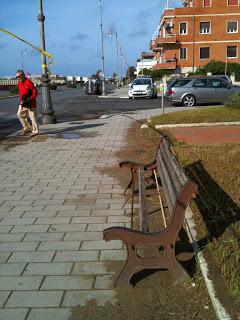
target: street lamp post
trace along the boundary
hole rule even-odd
[[[99,0],[100,12],[100,23],[101,39],[101,50],[102,66],[102,96],[105,96],[106,94],[106,86],[105,79],[104,56],[104,52],[103,35],[103,25],[102,8],[102,0]]]
[[[118,35],[116,30],[116,65],[117,81],[117,88],[119,88],[119,61],[118,54],[119,56],[118,51]]]
[[[45,124],[51,124],[56,123],[56,118],[54,114],[55,112],[52,105],[50,91],[50,80],[48,76],[46,62],[46,57],[43,53],[42,56],[42,75],[41,79],[42,89],[42,123]],[[37,17],[40,25],[40,33],[41,49],[45,51],[46,51],[45,42],[45,37],[44,24],[45,16],[43,15],[43,11],[42,0],[39,0],[39,13]]]
[[[24,53],[26,56],[27,53],[26,48],[25,50],[21,50],[21,65],[23,71],[24,69]]]

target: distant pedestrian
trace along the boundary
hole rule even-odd
[[[32,81],[26,77],[24,71],[22,70],[18,70],[16,74],[16,78],[18,81],[18,87],[20,99],[20,103],[17,114],[20,121],[23,127],[23,132],[19,135],[25,135],[29,132],[31,132],[31,136],[37,135],[39,133],[39,129],[38,125],[36,107],[36,98],[38,94],[38,92]],[[28,120],[28,116],[31,120],[32,124],[32,129],[31,127]]]

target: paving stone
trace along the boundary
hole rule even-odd
[[[23,238],[25,235],[25,233],[20,233],[18,234],[0,234],[0,242],[15,242],[19,241],[20,242]]]
[[[90,250],[111,249],[122,249],[123,247],[122,241],[118,240],[114,240],[109,242],[107,242],[104,240],[95,240],[91,241],[83,241],[81,245],[81,250]]]
[[[24,213],[23,211],[19,212],[15,212],[9,211],[11,212],[0,212],[0,218],[20,218]]]
[[[70,307],[74,307],[78,305],[79,305],[83,306],[87,304],[87,302],[92,300],[96,300],[98,306],[104,306],[107,302],[116,303],[116,297],[115,299],[116,293],[112,290],[95,290],[89,291],[85,290],[87,291],[70,291],[66,292],[63,303],[63,306]]]
[[[29,211],[31,212],[25,212],[22,217],[24,218],[31,217],[40,218],[44,218],[55,217],[57,215],[57,211],[38,211],[40,212],[36,211],[37,212],[33,211],[34,212]]]
[[[36,232],[47,232],[48,228],[49,230],[50,225],[29,225],[25,226],[14,226],[11,231],[11,233],[22,233],[33,232],[31,233]]]
[[[26,262],[30,263],[31,262],[51,262],[55,253],[55,251],[52,251],[48,252],[13,252],[13,253],[9,259],[8,261],[11,262]]]
[[[2,308],[6,301],[11,291],[0,291],[0,309],[1,307]],[[0,310],[0,316],[1,314],[1,309]],[[0,318],[1,320],[1,316]]]
[[[82,251],[76,250],[78,251],[58,251],[54,259],[54,262],[69,262],[94,261],[98,261],[99,253],[99,251]]]
[[[73,270],[73,274],[110,274],[113,272],[107,270],[104,262],[78,262],[80,263],[76,263]]]
[[[103,239],[103,235],[102,232],[67,232],[64,237],[64,241],[75,240],[101,240]]]
[[[1,222],[0,221],[0,225],[29,225],[33,224],[36,219],[37,218],[14,218],[10,219],[6,218],[3,218]]]
[[[43,277],[41,276],[2,276],[2,274],[1,273],[0,282],[0,290],[38,290],[40,287]]]
[[[33,204],[33,200],[9,200],[11,201],[6,201],[5,200],[4,205],[9,206],[15,206],[13,207],[20,206],[31,206]]]
[[[69,211],[74,210],[76,209],[76,205],[68,205],[62,204],[64,205],[46,205],[45,210],[54,210]]]
[[[105,223],[106,221],[106,217],[74,217],[71,222],[71,224],[78,223],[85,223],[87,224],[96,223],[94,224],[99,223]]]
[[[41,307],[58,307],[60,304],[63,295],[63,291],[14,291],[8,300],[6,305],[5,308],[22,308],[26,307],[30,308]],[[15,320],[19,320],[19,318],[15,318]]]
[[[55,241],[62,240],[64,235],[64,233],[42,233],[38,232],[40,233],[29,233],[24,237],[23,242],[28,241],[41,241],[45,242],[50,241]],[[0,234],[0,238],[1,240],[1,236]]]
[[[72,310],[69,308],[36,308],[32,309],[27,319],[28,320],[69,320],[72,313]]]
[[[35,251],[39,243],[37,242],[28,242],[24,243],[20,242],[10,242],[8,243],[0,243],[0,251]]]
[[[102,276],[97,276],[96,279],[95,285],[95,289],[113,289],[114,282],[113,277],[112,275],[100,275]]]
[[[87,276],[81,276],[77,275],[79,276],[48,276],[45,278],[43,283],[41,287],[41,290],[77,290],[84,289],[84,290],[92,288],[93,284],[94,277],[86,275]]]
[[[0,319],[5,320],[25,320],[26,318],[27,312],[28,314],[28,309],[26,308],[14,308],[10,309],[0,309]]]
[[[86,217],[91,215],[91,210],[87,209],[83,210],[79,210],[69,211],[60,211],[57,213],[57,217],[62,217],[66,216],[71,217]]]
[[[49,228],[49,232],[63,232],[80,231],[85,231],[87,226],[86,224],[61,224],[63,225],[58,224],[54,224]]]
[[[101,250],[100,255],[100,261],[117,260],[117,261],[126,260],[127,254],[126,250]]]
[[[23,274],[26,275],[66,275],[70,274],[72,267],[72,263],[29,263],[27,266],[27,267]]]
[[[71,219],[70,217],[60,217],[58,218],[37,218],[36,222],[35,220],[35,225],[40,224],[40,225],[45,224],[69,224]]]
[[[26,263],[2,263],[4,264],[0,264],[0,274],[1,276],[12,275],[20,275],[23,271],[25,269]]]
[[[56,250],[54,251],[61,250],[78,250],[80,246],[81,242],[82,241],[46,241],[41,243],[38,249],[38,251],[51,251]]]
[[[42,211],[44,208],[44,206],[22,206],[20,205],[15,207],[11,210],[14,211]]]

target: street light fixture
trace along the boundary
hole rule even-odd
[[[42,75],[41,79],[42,89],[42,123],[45,124],[51,124],[56,123],[56,118],[54,114],[55,112],[52,105],[50,91],[50,80],[48,76],[47,68],[46,63],[46,57],[43,53],[42,56]],[[40,25],[40,33],[41,49],[45,51],[46,51],[45,42],[45,37],[44,24],[45,16],[43,15],[43,11],[42,0],[38,0],[39,8],[39,13],[37,17]]]
[[[106,89],[105,78],[104,61],[104,52],[103,35],[103,24],[102,7],[102,0],[99,0],[100,12],[100,24],[101,40],[101,51],[102,67],[102,96],[105,96],[106,94]]]

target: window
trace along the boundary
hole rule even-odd
[[[187,23],[185,22],[180,22],[180,32],[178,32],[182,35],[186,35],[187,33]]]
[[[239,4],[239,0],[228,0],[228,4],[229,6],[233,5],[237,6]]]
[[[227,49],[227,58],[237,58],[237,46],[228,46]]]
[[[203,34],[209,34],[210,32],[210,22],[200,22],[200,33]]]
[[[207,79],[198,79],[193,83],[193,87],[197,87],[204,88],[209,87],[209,83]]]
[[[238,31],[238,21],[227,21],[227,32],[230,33],[237,33]]]
[[[210,57],[210,47],[201,47],[200,50],[200,59],[209,59]]]
[[[180,59],[183,60],[187,60],[187,48],[180,48]]]
[[[222,81],[219,79],[211,79],[209,80],[210,82],[210,86],[213,88],[222,88]]]
[[[211,5],[211,0],[203,0],[203,6],[206,7],[210,7]]]

